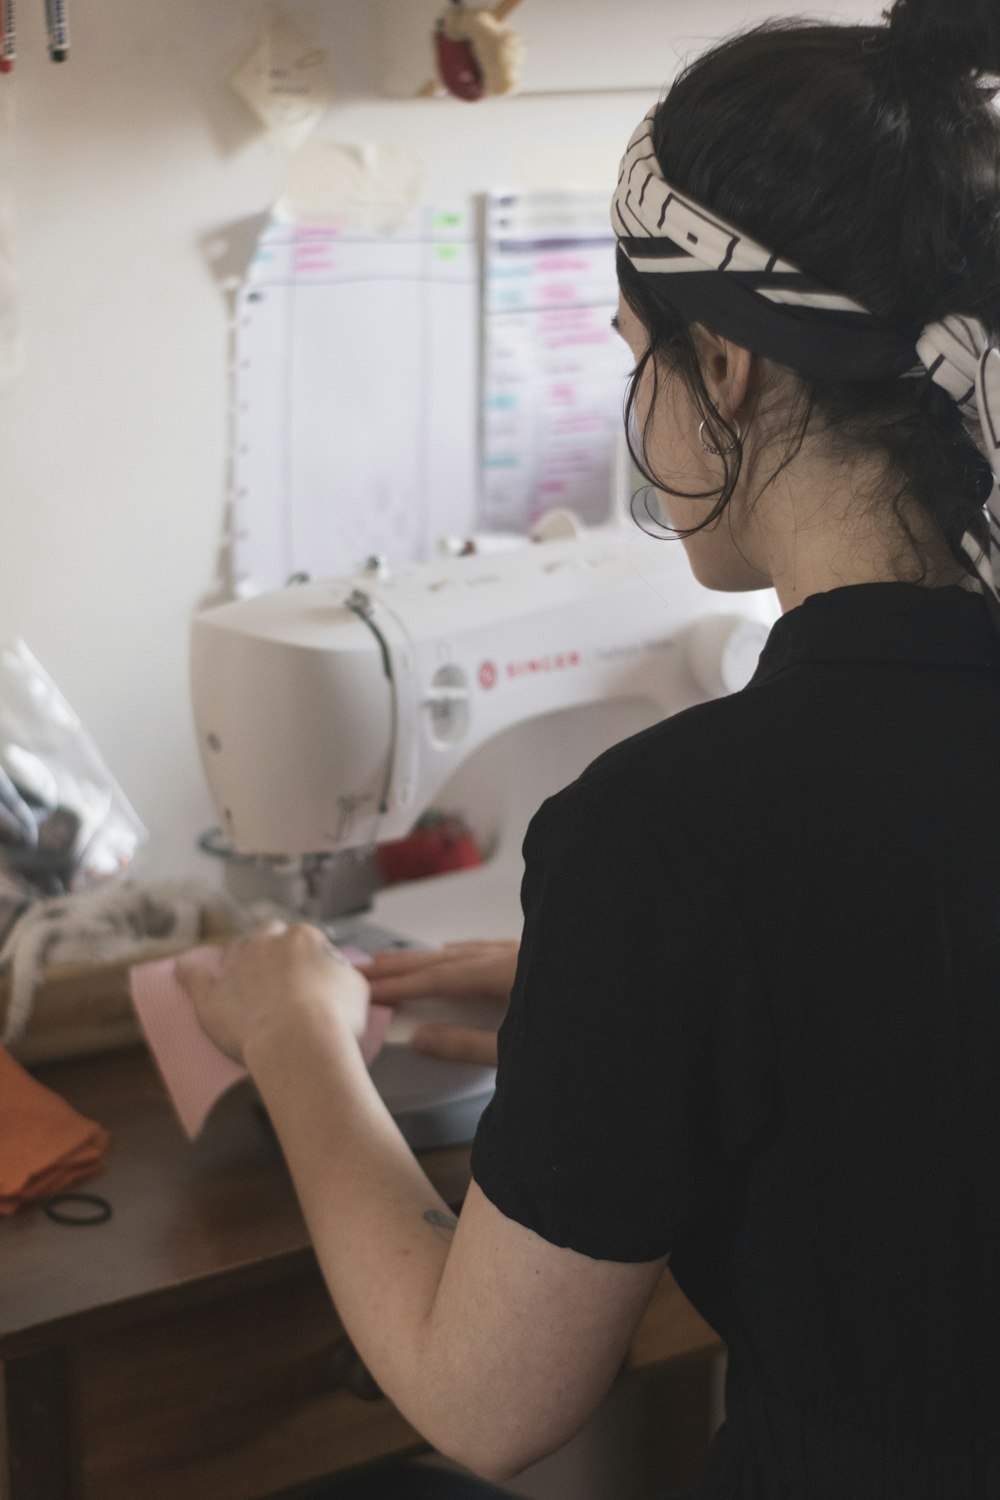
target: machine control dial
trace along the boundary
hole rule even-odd
[[[683,641],[688,666],[698,685],[708,697],[725,696],[746,686],[755,671],[759,657],[769,633],[769,627],[761,621],[737,614],[707,616],[698,620],[684,632]]]

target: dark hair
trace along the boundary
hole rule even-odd
[[[656,156],[665,179],[831,289],[845,292],[916,343],[925,325],[957,312],[975,316],[1000,340],[1000,121],[981,75],[1000,72],[1000,5],[997,0],[897,0],[884,27],[860,27],[774,21],[722,42],[684,69],[659,106],[652,126]],[[993,476],[951,398],[929,380],[900,379],[862,384],[799,379],[792,405],[789,446],[768,484],[798,453],[814,415],[839,454],[864,451],[884,455],[895,490],[890,503],[914,550],[917,544],[900,509],[908,496],[919,500],[941,528],[954,553],[963,530],[982,535],[982,511]],[[661,490],[715,501],[701,525],[674,534],[688,536],[720,517],[732,498],[745,456],[737,432],[711,405],[690,326],[671,303],[667,277],[642,277],[619,250],[618,269],[622,295],[645,327],[650,342],[629,383],[625,418],[631,428],[639,379],[647,366],[680,374],[706,426],[707,439],[723,451],[724,479],[720,488],[699,496],[673,489],[652,473],[629,432],[631,455],[647,480]],[[888,504],[887,484],[869,502]]]

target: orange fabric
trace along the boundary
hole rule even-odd
[[[108,1132],[83,1117],[62,1098],[32,1078],[4,1048],[0,1047],[0,1214],[10,1214],[25,1203],[47,1197],[100,1172],[110,1139]]]

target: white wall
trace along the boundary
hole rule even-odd
[[[14,91],[16,239],[27,355],[24,372],[0,403],[0,642],[21,634],[83,718],[153,835],[139,869],[149,874],[214,871],[193,849],[196,835],[215,821],[197,761],[186,688],[187,625],[192,612],[215,588],[225,500],[227,307],[208,266],[203,245],[214,229],[265,211],[280,187],[284,159],[257,134],[253,119],[226,87],[226,78],[255,41],[262,7],[247,0],[90,0],[71,4],[74,50],[63,67],[47,62],[41,4],[19,7],[19,56],[14,76],[0,79],[0,90]],[[409,145],[426,152],[429,191],[477,191],[499,182],[535,184],[549,177],[610,185],[623,144],[650,100],[639,93],[525,97],[470,106],[451,101],[391,101],[375,95],[374,7],[362,0],[286,0],[285,11],[314,44],[327,47],[338,100],[320,129],[331,140]],[[705,33],[721,33],[745,15],[745,0],[716,0]],[[674,49],[664,37],[662,74],[676,67]]]

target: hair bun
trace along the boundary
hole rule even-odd
[[[996,0],[897,0],[887,15],[892,42],[918,60],[925,71],[954,76],[965,74],[1000,74],[1000,3]]]

